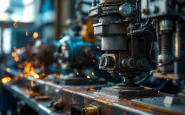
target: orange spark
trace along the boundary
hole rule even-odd
[[[90,76],[85,76],[89,79],[90,79]]]
[[[60,73],[60,77],[63,77],[65,75],[61,74]]]
[[[20,53],[20,49],[17,49],[16,52],[19,53]]]
[[[11,81],[11,78],[9,77],[3,77],[5,78],[1,78],[3,79],[1,80],[3,84],[5,84]]]
[[[36,32],[33,33],[33,38],[36,38],[34,39],[38,38],[39,34]]]
[[[94,72],[92,72],[93,77],[94,76]]]
[[[19,61],[19,57],[17,55],[14,59],[15,62],[18,62]]]
[[[12,69],[8,68],[5,70],[10,73],[12,71],[10,70]]]
[[[28,36],[28,32],[26,32],[26,36]]]
[[[11,55],[13,56],[11,57],[13,57],[17,56],[16,55],[15,51],[14,53],[13,51]]]

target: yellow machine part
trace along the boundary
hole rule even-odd
[[[82,29],[81,33],[82,37],[85,42],[96,42],[97,40],[96,36],[94,36],[94,28],[92,27],[93,23],[94,22],[88,22],[82,25]]]

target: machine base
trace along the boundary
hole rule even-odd
[[[107,88],[103,88],[99,91],[94,93],[96,94],[95,95],[99,97],[100,96],[106,96],[107,98],[111,97],[109,98],[116,98],[114,99],[119,98],[129,99],[138,98],[154,97],[160,96],[159,95],[159,94],[157,90],[155,89],[143,87],[127,88],[126,89],[122,88],[108,87]]]

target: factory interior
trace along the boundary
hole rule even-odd
[[[185,0],[0,0],[0,115],[185,115],[185,37],[185,7]]]

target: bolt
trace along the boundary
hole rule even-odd
[[[86,107],[82,109],[82,115],[99,115],[99,111],[97,107],[93,106],[89,106],[91,107]]]
[[[136,60],[132,58],[133,59],[129,59],[128,66],[131,68],[135,68],[136,66]]]
[[[59,110],[63,109],[63,105],[62,101],[58,100],[60,101],[57,101],[53,103],[53,107],[55,110]]]
[[[127,59],[123,59],[121,63],[123,67],[134,68],[138,65],[136,65],[136,60],[132,58],[125,58]]]
[[[145,9],[141,9],[143,10],[141,11],[144,15],[148,15],[149,14],[149,10],[147,8],[143,8]]]
[[[147,59],[145,58],[141,58],[143,59],[139,59],[137,62],[137,65],[141,68],[149,68],[150,66],[150,65]]]
[[[103,57],[100,57],[99,60],[99,66],[103,66],[103,59],[104,61]]]
[[[104,56],[102,61],[104,62],[102,62],[104,67],[107,67],[112,65],[112,58],[109,56]]]

